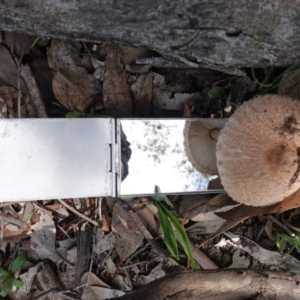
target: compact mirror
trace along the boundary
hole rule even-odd
[[[175,119],[154,120],[152,119],[118,119],[118,126],[122,145],[119,157],[122,162],[122,168],[123,176],[122,181],[119,181],[119,195],[146,195],[153,194],[155,185],[159,186],[162,193],[172,194],[181,193],[191,193],[222,192],[223,190],[217,174],[215,156],[216,142],[219,129],[224,126],[226,119]]]

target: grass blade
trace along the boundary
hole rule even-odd
[[[193,257],[189,241],[185,230],[178,220],[166,207],[162,206],[161,207],[161,208],[166,216],[169,218],[173,225],[176,231],[178,239],[187,257],[190,259],[191,263],[191,267],[194,269],[199,269],[199,266],[195,261]]]
[[[161,194],[161,191],[159,186],[155,185],[155,193],[156,195],[151,198],[154,200],[160,202],[164,202],[168,205],[173,208],[174,207],[170,200],[166,196]]]
[[[178,252],[177,242],[171,225],[169,221],[162,208],[163,206],[158,202],[156,202],[157,210],[158,208],[158,213],[160,224],[162,230],[163,236],[164,241],[169,251],[174,257],[177,261],[179,259]]]

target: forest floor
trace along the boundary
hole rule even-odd
[[[283,203],[280,208],[276,206],[248,209],[232,200],[226,193],[182,194],[167,196],[158,195],[123,200],[111,197],[64,199],[0,203],[0,279],[2,279],[1,296],[7,299],[105,299],[124,295],[172,272],[190,269],[208,269],[243,268],[281,270],[300,269],[300,224],[298,200]],[[179,62],[167,60],[152,51],[124,46],[56,40],[45,40],[18,34],[2,33],[0,42],[0,118],[76,118],[108,116],[114,118],[229,118],[241,104],[259,94],[268,93],[287,94],[300,101],[299,74],[296,64],[290,68],[244,69],[244,76],[236,76],[208,69],[191,68]],[[179,244],[170,242],[175,236],[169,231],[181,232],[179,226],[184,229],[179,238]],[[170,226],[161,224],[165,220]],[[222,188],[218,182],[216,188]],[[128,163],[130,175],[130,159]]]

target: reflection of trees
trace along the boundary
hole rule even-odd
[[[170,173],[174,170],[179,171],[185,179],[183,179],[184,187],[184,191],[199,190],[206,189],[209,179],[209,175],[201,174],[192,167],[185,154],[183,144],[183,122],[178,122],[170,120],[158,121],[160,120],[154,120],[148,121],[144,120],[143,125],[144,139],[142,143],[137,139],[131,140],[132,149],[134,146],[141,151],[144,152],[150,163],[156,166],[160,164],[168,159],[172,159],[174,161],[174,165],[170,171]],[[170,181],[171,179],[172,174],[170,174]]]

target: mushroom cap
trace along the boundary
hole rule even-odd
[[[184,129],[184,146],[186,154],[193,167],[198,171],[205,174],[212,175],[217,175],[218,171],[216,161],[216,140],[219,130],[224,127],[225,122],[226,123],[227,119],[202,119],[200,120],[190,121],[186,121]]]
[[[262,95],[242,104],[228,121],[220,133],[217,144],[217,164],[222,184],[224,188],[233,199],[241,203],[252,206],[267,206],[279,202],[300,188],[300,180],[299,176],[300,168],[300,102],[296,101],[284,96],[274,95]]]

